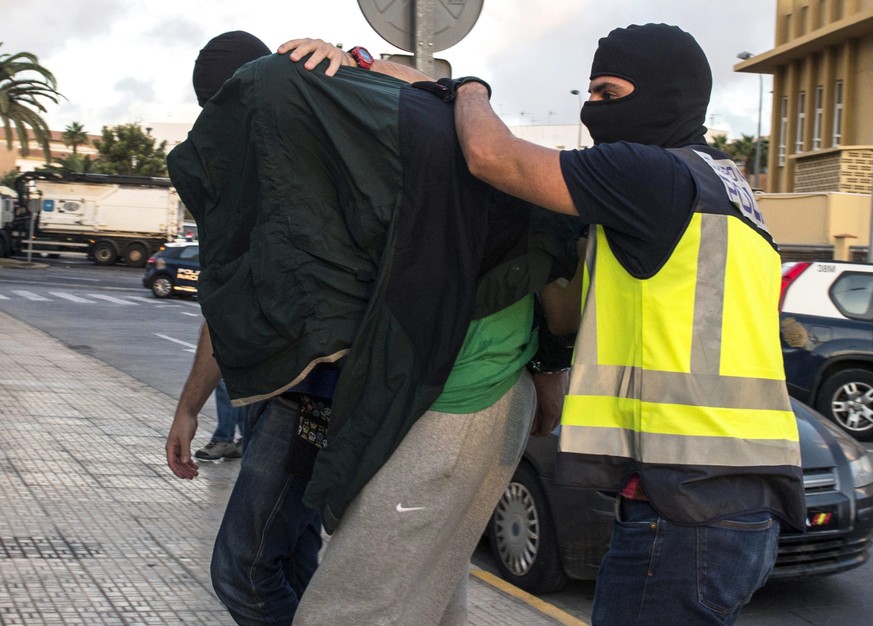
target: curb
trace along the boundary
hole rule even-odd
[[[475,567],[470,567],[470,574],[497,589],[523,602],[544,615],[565,626],[591,626],[586,622],[580,620],[549,603],[520,589],[498,577],[490,573]]]
[[[50,266],[47,263],[31,262],[8,258],[0,258],[0,268],[23,269],[46,269]]]

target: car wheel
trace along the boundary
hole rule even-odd
[[[160,298],[166,298],[172,295],[174,283],[170,277],[163,275],[159,275],[153,279],[151,289],[155,297]]]
[[[113,244],[107,241],[101,241],[94,244],[91,251],[91,255],[97,265],[106,266],[111,266],[118,260],[118,254]]]
[[[873,441],[873,372],[862,369],[849,369],[836,373],[824,382],[818,395],[817,409],[856,439],[862,441]]]
[[[554,527],[544,492],[532,467],[523,461],[519,466],[496,508],[489,523],[489,538],[502,578],[532,594],[548,593],[562,589],[567,581],[558,551]]]

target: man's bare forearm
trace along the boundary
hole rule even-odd
[[[456,132],[469,168],[472,174],[500,190],[551,210],[574,215],[576,210],[561,172],[559,151],[543,147],[515,137],[490,106],[488,89],[481,82],[471,81],[458,86],[454,99]]]
[[[220,369],[212,354],[212,346],[208,328],[205,321],[201,326],[197,347],[191,369],[185,383],[178,403],[176,413],[183,412],[189,415],[197,415],[203,407],[206,401],[214,390],[221,378]]]
[[[384,60],[375,60],[370,70],[389,75],[400,80],[410,83],[421,81],[433,81],[433,78],[412,67]]]

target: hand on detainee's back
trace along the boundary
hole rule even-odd
[[[310,57],[303,65],[308,71],[313,69],[324,59],[329,59],[329,65],[325,72],[326,76],[334,76],[341,66],[347,66],[356,67],[357,65],[353,58],[347,53],[334,45],[320,39],[302,38],[287,41],[278,47],[277,52],[281,54],[289,53],[290,60],[298,62],[307,55],[311,53]]]

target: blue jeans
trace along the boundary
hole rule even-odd
[[[233,442],[235,438],[235,430],[239,425],[240,433],[245,439],[246,422],[250,411],[250,406],[232,407],[227,388],[222,379],[215,388],[215,395],[217,418],[217,426],[210,440],[222,442]]]
[[[293,438],[297,436],[298,413],[274,398],[256,419],[241,463],[240,470],[215,542],[211,570],[213,586],[218,596],[238,624],[291,624],[300,598],[318,564],[318,554],[321,547],[320,518],[316,512],[304,507],[301,501],[307,482],[291,474],[288,470]]]
[[[648,502],[620,498],[610,548],[598,572],[592,618],[593,625],[732,624],[755,591],[763,585],[775,562],[778,547],[779,523],[767,512],[740,515],[730,519],[692,527],[675,525],[660,517]]]

